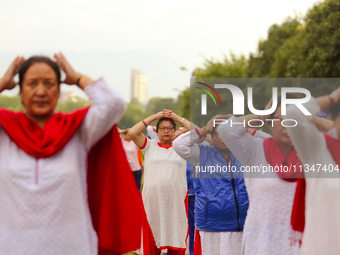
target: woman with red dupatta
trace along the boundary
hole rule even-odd
[[[280,121],[276,121],[268,123],[274,137],[263,139],[252,136],[246,131],[247,129],[236,117],[232,116],[229,123],[232,121],[233,125],[227,124],[218,126],[217,130],[221,138],[238,160],[242,163],[245,168],[244,172],[245,182],[249,198],[249,206],[243,232],[243,254],[248,255],[280,255],[285,254],[296,255],[300,253],[299,243],[291,244],[291,217],[296,187],[296,175],[294,172],[274,171],[269,171],[270,167],[279,169],[285,166],[298,167],[301,163],[285,128],[282,126]],[[269,118],[265,117],[264,119],[281,119],[281,101],[279,96],[276,101],[278,106]],[[287,98],[297,98],[294,94],[287,94]],[[271,100],[266,107],[268,109],[272,107]],[[259,115],[254,117],[259,119]],[[261,172],[266,168],[266,172]]]
[[[315,99],[313,98],[303,106],[313,115],[305,115],[294,105],[287,107],[287,114],[285,118],[291,119],[295,119],[298,123],[297,127],[287,128],[289,134],[303,164],[305,179],[299,180],[300,187],[297,191],[295,202],[300,208],[294,212],[292,216],[293,225],[300,227],[298,230],[303,231],[301,250],[301,254],[306,254],[310,255],[319,254],[339,254],[340,250],[340,244],[339,240],[340,232],[340,173],[339,169],[340,163],[340,142],[339,140],[319,131],[317,127],[313,122],[313,117],[321,111],[332,113],[333,120],[337,133],[337,137],[340,137],[340,87],[329,96],[320,97]],[[301,207],[305,202],[305,210]]]
[[[11,255],[32,254],[55,254],[90,255],[103,254],[110,255],[119,254],[139,248],[140,242],[141,218],[138,210],[139,196],[120,141],[118,133],[114,125],[122,116],[125,110],[125,103],[116,90],[107,84],[103,78],[96,81],[75,71],[62,54],[54,54],[56,62],[46,57],[34,56],[25,61],[23,57],[16,58],[0,81],[0,91],[15,88],[14,75],[19,74],[20,95],[25,112],[14,112],[0,108],[0,250],[2,254]],[[77,84],[87,95],[92,103],[91,107],[66,114],[54,112],[60,93],[61,74],[59,67],[66,73],[65,84]],[[119,163],[116,157],[120,158]]]

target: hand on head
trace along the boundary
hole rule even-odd
[[[0,92],[7,89],[9,90],[14,88],[18,83],[19,82],[14,81],[14,77],[18,74],[19,71],[21,66],[25,60],[23,56],[17,56],[13,61],[4,75],[0,80]],[[64,55],[60,52],[53,55],[55,56],[56,62],[61,69],[65,72],[66,76],[64,83],[71,85],[77,84],[78,79],[82,76],[82,74],[78,72],[75,71],[68,61]]]
[[[121,129],[117,127],[119,133],[122,134],[120,133],[125,133],[127,131],[123,129]]]
[[[212,120],[209,120],[206,126],[207,130],[207,133],[210,134],[211,134],[212,130],[213,132],[214,126],[214,120],[219,119],[227,119],[231,117],[233,115],[229,114],[227,115],[217,115],[212,118],[210,119]]]
[[[166,117],[170,118],[177,122],[181,122],[181,118],[180,117],[170,110],[164,109],[163,112],[165,116]]]
[[[15,58],[7,70],[4,75],[0,80],[0,92],[7,89],[10,90],[14,88],[18,83],[19,82],[14,81],[14,77],[17,75],[22,64],[25,60],[24,57],[20,56],[19,56]]]
[[[63,82],[69,85],[72,85],[77,84],[78,79],[82,76],[82,74],[78,72],[75,71],[66,58],[61,52],[54,54],[54,58],[56,59],[56,62],[61,69],[65,72],[66,76],[65,80]]]
[[[265,107],[264,111],[265,110],[269,110],[271,108],[272,104],[272,102],[273,98],[271,98]],[[264,121],[267,119],[269,119],[270,115],[268,114],[269,115],[264,115],[260,116],[261,120]]]
[[[174,139],[175,139],[180,135],[187,132],[188,130],[187,129],[183,127],[184,128],[178,129],[175,131],[175,135]]]
[[[171,110],[165,109],[164,110],[159,112],[154,115],[155,116],[155,120],[157,120],[163,117],[171,118],[172,119],[176,121],[177,121],[179,117],[174,113]]]

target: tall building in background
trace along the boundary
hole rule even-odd
[[[148,80],[148,76],[142,74],[140,70],[134,69],[132,69],[131,72],[131,95],[130,99],[132,100],[134,98],[138,99],[139,102],[145,105],[147,102],[147,90]]]

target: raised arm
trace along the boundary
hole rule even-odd
[[[5,90],[10,90],[14,88],[17,84],[14,80],[15,75],[17,75],[22,63],[26,60],[22,57],[19,56],[15,58],[5,73],[0,79],[0,93]]]
[[[26,60],[22,57],[19,56],[14,59],[9,67],[3,76],[3,77],[0,78],[0,93],[4,91],[5,90],[10,90],[14,88],[17,84],[17,83],[14,79],[15,75],[17,75],[22,63]],[[0,129],[2,128],[0,124]]]
[[[144,145],[146,137],[142,134],[142,133],[146,127],[150,125],[153,121],[157,120],[164,116],[165,116],[165,114],[164,110],[148,117],[134,125],[129,131],[130,136],[134,143],[140,148]]]
[[[320,131],[327,132],[331,129],[334,128],[334,122],[328,119],[323,118],[315,116],[314,117],[312,121]]]
[[[303,163],[316,164],[323,162],[323,157],[325,157],[324,151],[327,151],[327,145],[324,136],[318,129],[314,121],[314,116],[321,111],[329,112],[331,109],[333,104],[339,100],[340,96],[340,90],[338,89],[329,97],[325,96],[317,98],[313,98],[303,106],[313,115],[304,115],[295,105],[291,105],[287,107],[287,115],[282,118],[289,119],[294,119],[298,124],[294,127],[288,127],[286,128],[289,135],[299,156]]]
[[[100,79],[93,83],[87,85],[84,89],[84,91],[87,95],[92,103],[92,104],[81,126],[81,135],[84,142],[88,150],[108,132],[113,126],[113,125],[119,121],[125,112],[126,106],[124,101],[118,92],[112,87],[108,85],[104,78],[100,78]]]
[[[75,71],[62,53],[56,53],[54,56],[59,67],[65,72],[66,76],[64,83],[71,85],[75,84],[86,93],[92,103],[80,128],[81,138],[87,150],[88,150],[97,142],[112,128],[114,124],[118,122],[125,112],[126,106],[124,101],[118,92],[112,87],[108,85],[106,81],[102,78],[96,81],[88,76]]]
[[[263,139],[259,138],[253,136],[247,132],[247,128],[243,126],[243,122],[240,122],[240,120],[234,116],[233,116],[228,119],[228,124],[221,124],[217,126],[217,131],[220,137],[230,150],[240,162],[244,165],[257,165],[258,163],[259,156],[263,151]]]
[[[165,110],[169,112],[166,113],[166,117],[172,118],[174,121],[179,123],[183,125],[183,128],[184,126],[187,130],[191,130],[193,129],[198,128],[198,126],[184,118],[176,115],[175,113],[169,110]]]
[[[173,143],[173,147],[179,156],[180,155],[184,159],[193,165],[198,166],[200,162],[200,149],[197,143],[205,139],[207,141],[211,141],[211,137],[210,133],[212,132],[212,122],[216,117],[221,115],[216,115],[207,123],[206,127],[199,128],[193,123],[188,121],[187,125],[193,129],[191,131],[181,135],[175,139]]]
[[[177,137],[173,142],[173,147],[177,154],[185,160],[195,166],[198,166],[200,162],[200,151],[199,147],[197,143],[204,134],[204,130],[200,129],[201,130],[195,129],[185,133]],[[199,136],[197,132],[199,132],[201,136]]]

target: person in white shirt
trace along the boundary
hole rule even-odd
[[[247,133],[247,128],[242,125],[239,119],[234,116],[231,116],[227,125],[218,125],[217,130],[221,138],[239,161],[250,170],[244,172],[246,186],[249,198],[249,207],[243,233],[243,254],[248,255],[266,255],[299,254],[300,250],[298,244],[292,245],[290,238],[292,231],[290,221],[296,187],[296,180],[289,175],[289,172],[287,176],[280,172],[278,173],[270,171],[264,172],[262,171],[265,166],[267,168],[288,164],[294,165],[298,163],[297,155],[284,127],[283,128],[277,120],[270,128],[274,137],[263,139],[257,138]],[[280,111],[281,107],[279,101],[277,110],[267,119],[280,119],[281,115]],[[266,108],[270,108],[271,102],[270,100]],[[293,94],[288,98],[297,98]],[[257,115],[255,119],[260,119]],[[233,125],[229,125],[232,121]]]
[[[122,130],[120,133],[125,135],[122,137],[122,141],[125,152],[132,171],[138,188],[139,191],[141,186],[142,169],[138,159],[138,152],[139,148],[136,145],[132,140],[129,133],[130,128],[125,129],[127,130]]]
[[[184,118],[179,117],[174,113],[169,110],[164,110],[156,114],[152,115],[138,123],[128,131],[132,139],[143,152],[145,157],[144,174],[144,181],[142,195],[143,202],[146,214],[143,226],[143,255],[156,254],[160,254],[162,249],[168,249],[167,255],[184,255],[186,248],[186,242],[188,231],[188,223],[186,209],[187,192],[186,169],[186,161],[177,154],[172,147],[172,143],[174,139],[176,127],[176,122],[180,123],[189,130],[191,123]],[[156,130],[159,142],[149,139],[142,134],[143,130],[155,120],[158,120]]]
[[[14,112],[4,109],[0,109],[0,224],[0,253],[8,255],[33,255],[37,254],[58,255],[62,254],[83,255],[96,255],[103,241],[99,240],[92,222],[88,203],[87,182],[87,159],[90,149],[117,123],[124,113],[126,107],[124,101],[117,91],[102,78],[96,81],[74,70],[62,53],[55,54],[56,63],[47,57],[35,56],[26,60],[22,57],[17,57],[4,75],[0,80],[0,92],[6,89],[12,89],[17,85],[13,77],[19,72],[20,95],[26,112]],[[77,84],[87,95],[92,103],[91,107],[67,114],[54,113],[60,93],[61,74],[59,67],[65,72],[66,76],[65,84]],[[18,139],[15,135],[20,135],[22,139]]]
[[[301,213],[305,215],[305,223],[302,240],[301,253],[305,255],[328,254],[339,254],[340,246],[339,238],[340,234],[340,175],[339,170],[340,160],[340,141],[338,140],[340,136],[340,87],[329,96],[325,96],[317,98],[313,98],[303,106],[313,115],[304,115],[295,105],[287,106],[287,115],[283,118],[294,119],[299,123],[296,127],[287,128],[288,133],[303,163],[306,186],[306,190],[305,198],[302,193],[298,194],[302,199],[305,199],[305,211]],[[319,131],[313,120],[320,110],[326,112],[332,113],[332,116],[334,128],[329,132],[332,135],[327,135]]]

